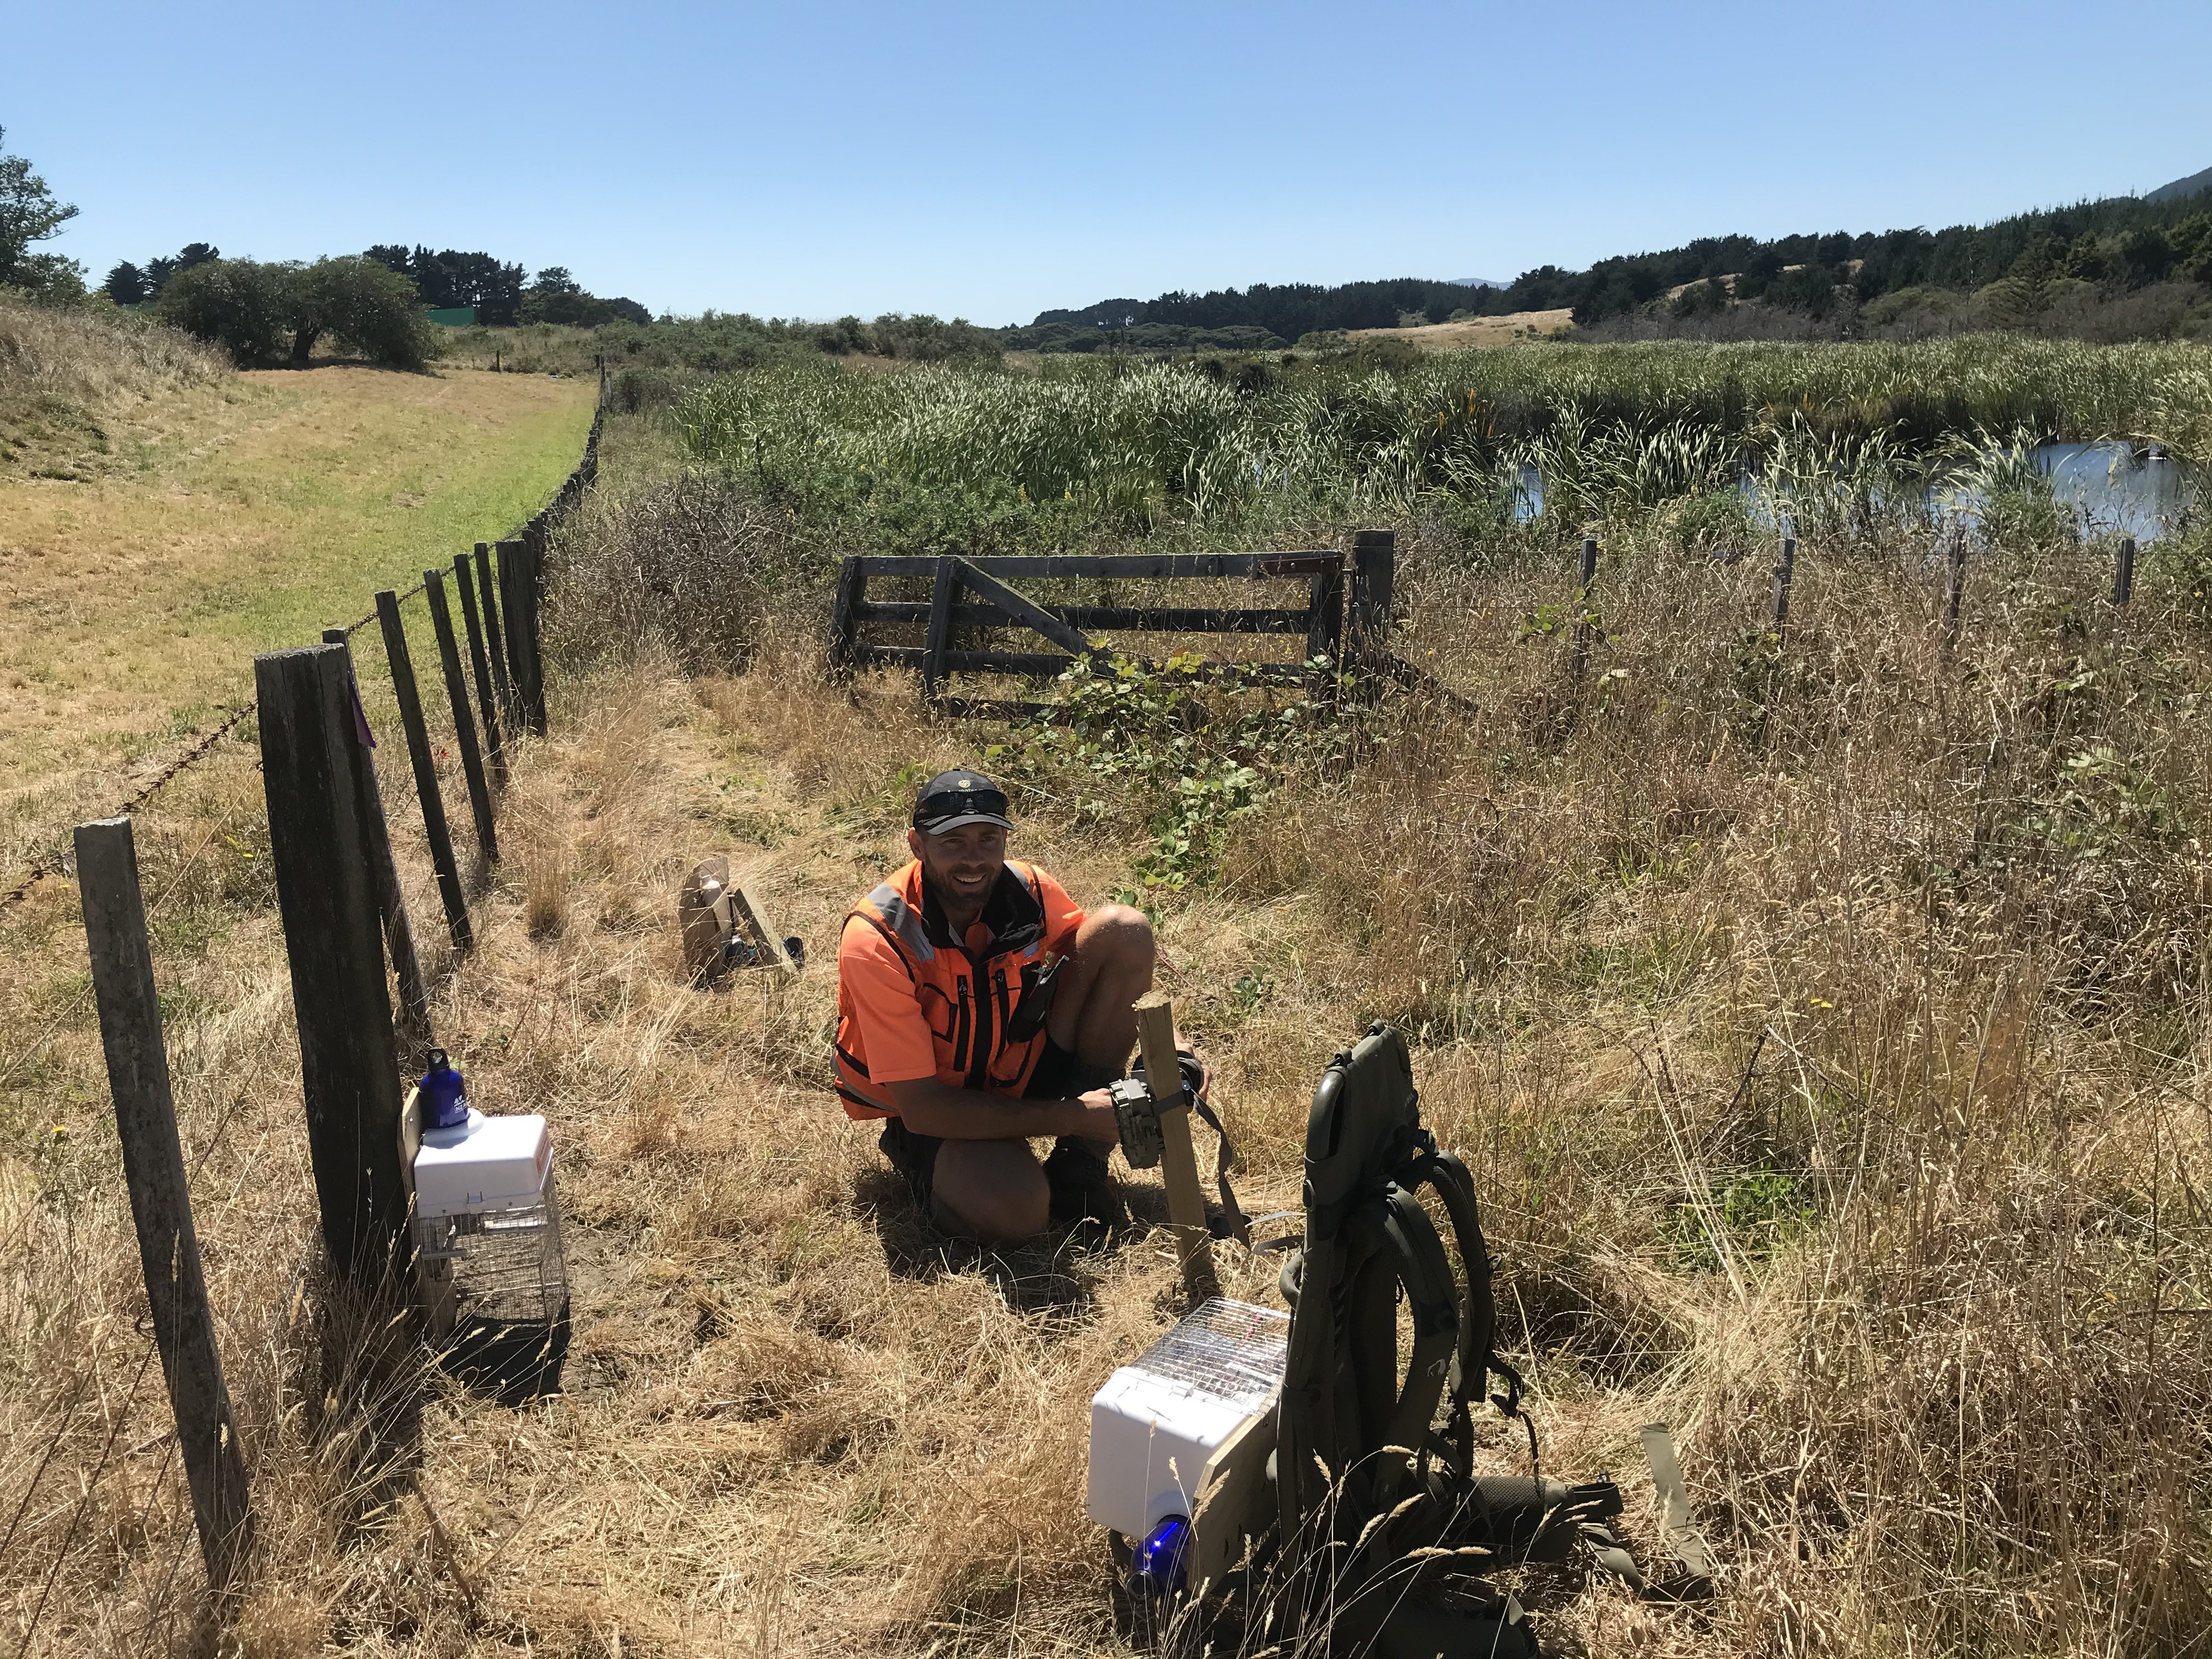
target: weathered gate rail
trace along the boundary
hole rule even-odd
[[[955,673],[1057,677],[1082,658],[1105,654],[1087,632],[1304,636],[1304,650],[1299,661],[1217,659],[1182,670],[1194,677],[1292,684],[1345,671],[1381,668],[1386,659],[1395,553],[1393,532],[1358,532],[1352,549],[1197,555],[1049,555],[983,557],[848,555],[841,568],[831,623],[828,662],[834,675],[866,665],[900,665],[919,670],[926,696],[955,717],[1005,719],[1050,713],[1043,703],[946,697],[942,689]],[[1309,597],[1303,606],[1239,607],[1052,603],[1033,599],[1008,584],[1021,578],[1071,580],[1306,581]],[[955,628],[1026,628],[1058,649],[1052,652],[956,648]],[[926,577],[933,582],[929,601],[869,599],[872,579]],[[893,645],[863,640],[860,631],[870,623],[924,625],[925,644]]]

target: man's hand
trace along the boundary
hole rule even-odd
[[[1085,1092],[1071,1103],[1084,1113],[1085,1126],[1067,1131],[1086,1139],[1104,1144],[1109,1148],[1120,1143],[1119,1115],[1113,1103],[1109,1089],[1102,1088]]]

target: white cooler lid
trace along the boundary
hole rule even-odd
[[[513,1209],[539,1203],[550,1173],[551,1150],[547,1118],[537,1114],[487,1117],[471,1107],[464,1127],[424,1129],[414,1164],[416,1214],[426,1218]]]

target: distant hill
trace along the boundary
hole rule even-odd
[[[2150,203],[2176,201],[2199,195],[2212,190],[2212,167],[2171,182],[2145,194],[2142,199]]]
[[[1126,345],[1270,348],[1310,332],[1392,328],[1415,316],[1432,325],[1461,314],[1497,316],[1569,308],[1580,326],[1635,312],[1656,299],[1698,288],[1689,301],[1718,306],[1749,300],[1821,319],[1846,295],[1861,303],[1905,288],[1974,292],[2012,273],[2085,279],[2112,292],[2137,289],[2177,276],[2212,283],[2212,169],[2139,197],[2120,196],[2016,215],[1981,226],[1798,234],[1766,240],[1742,234],[1702,238],[1671,250],[1610,257],[1579,271],[1547,264],[1510,281],[1405,278],[1333,285],[1266,284],[1198,294],[1176,291],[1146,301],[1119,298],[1077,310],[1043,311],[1029,328],[1007,331],[1009,347],[1040,350],[1097,350]]]
[[[1456,286],[1503,289],[1509,285],[1505,280],[1470,276],[1446,280]]]

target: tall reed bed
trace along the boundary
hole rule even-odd
[[[1911,344],[1824,345],[1655,343],[1583,348],[1533,345],[1436,357],[1401,371],[1328,362],[1231,377],[1176,364],[1075,364],[1036,377],[963,367],[864,377],[805,365],[732,376],[696,390],[678,405],[678,422],[694,455],[744,471],[813,517],[868,518],[876,542],[916,549],[1068,542],[1090,534],[1233,528],[1249,535],[1313,515],[1403,513],[1431,501],[1472,528],[1510,520],[1526,469],[1542,477],[1545,509],[1559,525],[1638,513],[1758,482],[1784,496],[1845,498],[1854,510],[1911,517],[1926,487],[1996,445],[2106,439],[2162,443],[2183,457],[2212,460],[2212,380],[2200,348],[2186,345],[2102,347],[1986,336]]]

